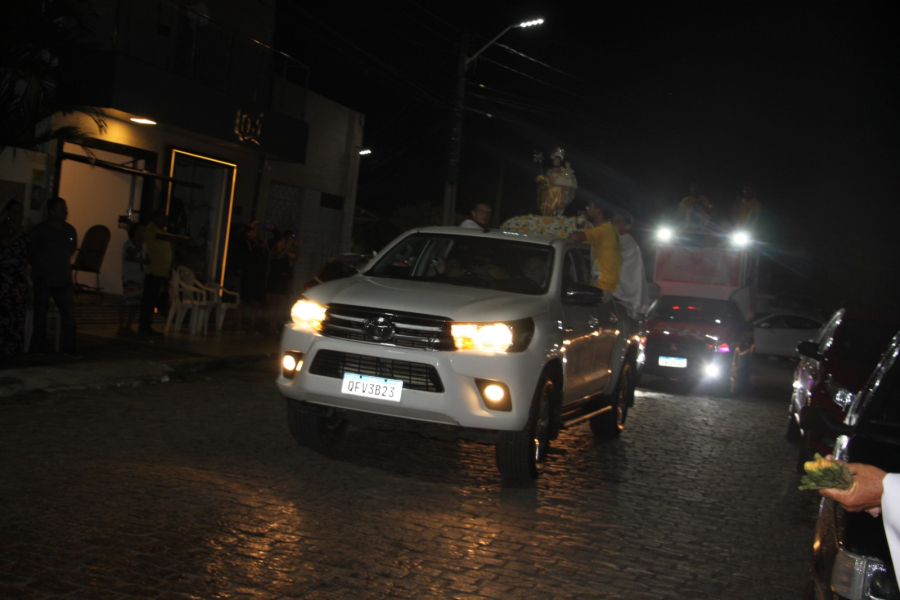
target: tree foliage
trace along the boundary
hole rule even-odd
[[[89,46],[88,31],[83,25],[85,17],[91,14],[90,6],[85,0],[29,0],[6,3],[0,23],[0,152],[7,147],[36,149],[46,142],[56,139],[80,143],[92,134],[77,126],[51,127],[52,115],[58,114],[84,113],[91,118],[101,133],[106,127],[103,113],[97,108],[79,105],[61,84],[65,58],[70,55],[77,55]]]

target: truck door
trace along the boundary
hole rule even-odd
[[[563,295],[562,307],[564,338],[564,368],[565,374],[564,403],[574,402],[596,393],[598,376],[595,361],[596,347],[600,338],[599,316],[601,312],[599,306],[588,306],[566,303]],[[580,249],[568,249],[564,261],[561,292],[566,289],[566,283],[589,284],[589,265]]]
[[[610,378],[610,367],[612,363],[613,353],[618,337],[618,320],[616,302],[610,301],[592,308],[592,319],[596,321],[596,329],[594,345],[593,370],[590,377],[592,389],[596,392],[605,388]],[[580,260],[585,262],[589,269],[592,264],[590,249],[579,249]],[[604,290],[604,294],[610,293]]]

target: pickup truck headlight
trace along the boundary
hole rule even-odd
[[[293,322],[302,328],[312,331],[319,331],[321,328],[321,324],[326,315],[326,307],[305,298],[301,298],[293,306],[291,310],[291,317]]]
[[[451,332],[455,347],[459,350],[477,350],[499,352],[516,352],[525,350],[529,345],[534,333],[534,322],[531,318],[503,323],[452,323]]]
[[[504,352],[512,346],[513,340],[512,330],[508,325],[501,323],[486,324],[470,323],[460,323],[451,325],[451,332],[456,348],[460,350],[474,349],[479,350]]]

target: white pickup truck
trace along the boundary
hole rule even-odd
[[[389,423],[427,435],[437,433],[496,443],[496,463],[503,478],[515,480],[535,479],[542,470],[549,445],[562,428],[588,419],[596,435],[618,435],[634,399],[635,371],[643,356],[639,324],[628,316],[626,310],[590,283],[590,248],[564,239],[452,227],[427,227],[406,232],[386,247],[357,275],[313,287],[292,307],[292,322],[286,326],[282,340],[282,370],[276,384],[287,400],[290,429],[298,443],[325,453],[343,438],[349,422],[360,425]]]

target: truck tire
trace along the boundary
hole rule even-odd
[[[332,409],[330,415],[322,415],[306,408],[299,402],[288,398],[287,403],[289,427],[292,435],[299,445],[308,447],[318,452],[326,454],[333,450],[343,438],[347,428],[348,422],[343,417],[340,411]]]
[[[502,431],[496,445],[496,463],[502,478],[512,481],[527,481],[536,479],[543,469],[549,443],[550,425],[552,404],[556,395],[553,381],[544,373],[537,385],[530,409],[528,421],[522,431]]]
[[[633,403],[635,387],[633,366],[627,360],[622,367],[615,390],[610,399],[611,410],[605,412],[590,419],[590,424],[593,434],[599,437],[603,436],[610,437],[619,435],[624,428],[628,410]]]

